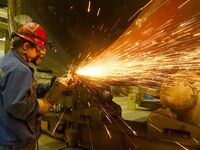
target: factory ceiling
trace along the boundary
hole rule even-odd
[[[138,1],[134,0],[117,0],[113,1],[103,0],[58,0],[31,0],[27,1],[19,0],[14,0],[16,4],[11,9],[16,9],[18,14],[25,14],[29,16],[34,20],[41,23],[47,31],[49,39],[54,42],[55,48],[53,51],[48,54],[51,57],[58,60],[62,59],[62,63],[65,64],[69,63],[74,57],[75,59],[79,58],[79,61],[83,60],[88,54],[88,53],[92,53],[93,56],[99,54],[114,42],[127,28],[136,18],[140,14],[140,10],[143,6],[149,2],[149,0],[142,0]],[[64,60],[66,57],[66,61]]]
[[[38,0],[32,0],[33,5],[37,11],[40,15],[40,19],[44,22],[51,31],[51,32],[58,40],[62,47],[69,51],[72,56],[76,56],[81,51],[89,51],[93,49],[98,51],[105,48],[113,42],[118,36],[122,34],[125,29],[131,24],[133,20],[129,20],[135,12],[145,4],[148,0],[139,1],[127,0],[117,0],[113,1],[103,0],[92,0],[94,1],[84,0],[79,1],[71,0],[60,0],[59,3],[55,0],[46,0],[42,3]]]
[[[7,25],[8,20],[7,13],[7,1],[5,0],[0,0],[0,39],[5,38],[5,35],[8,29],[8,23]]]
[[[0,0],[0,7],[3,7],[1,8],[6,7],[7,7],[7,0]]]

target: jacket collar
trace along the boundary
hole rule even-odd
[[[34,72],[34,68],[23,59],[23,58],[16,49],[12,48],[10,52],[11,53],[15,56],[25,65],[33,72]]]

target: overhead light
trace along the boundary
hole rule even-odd
[[[0,41],[5,41],[6,40],[4,36],[3,38],[0,38]]]

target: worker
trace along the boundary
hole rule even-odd
[[[37,145],[37,141],[40,135],[40,123],[39,119],[42,114],[46,113],[56,100],[49,99],[47,95],[42,99],[37,99],[36,92],[36,82],[34,79],[34,71],[30,64],[39,65],[44,57],[46,53],[45,45],[46,41],[46,34],[44,29],[38,24],[34,22],[29,22],[20,27],[16,33],[12,35],[13,40],[12,47],[3,58],[0,67],[0,150],[35,150]],[[67,87],[71,77],[64,76],[60,81]]]

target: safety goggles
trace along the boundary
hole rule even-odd
[[[35,45],[36,51],[40,54],[45,55],[46,53],[46,48],[43,48],[37,45]]]

